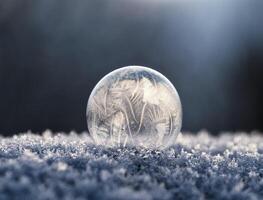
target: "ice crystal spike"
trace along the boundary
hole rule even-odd
[[[182,120],[182,111],[180,99],[176,90],[172,84],[168,79],[158,72],[149,68],[138,66],[129,66],[115,70],[102,78],[93,90],[89,98],[87,108],[87,120],[89,132],[96,144],[111,146],[125,146],[128,144],[137,145],[150,148],[155,148],[166,147],[173,144],[181,128]]]

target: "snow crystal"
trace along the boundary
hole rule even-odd
[[[128,199],[132,200],[139,199],[149,200],[168,199],[263,199],[263,135],[259,133],[224,133],[216,137],[204,131],[195,134],[187,133],[181,134],[175,144],[166,150],[153,150],[129,146],[125,148],[96,146],[89,137],[87,133],[78,134],[73,132],[69,134],[61,133],[54,134],[49,130],[40,135],[29,133],[13,136],[12,138],[0,137],[0,200],[9,199],[43,200],[48,199],[113,199]]]

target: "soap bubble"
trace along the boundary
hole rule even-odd
[[[159,148],[166,147],[174,143],[177,136],[181,130],[182,118],[182,111],[180,99],[176,90],[168,79],[158,72],[149,68],[138,66],[129,66],[115,70],[102,78],[93,90],[89,98],[87,108],[87,120],[89,132],[96,144],[110,146],[126,146],[127,144],[136,145],[149,148]]]

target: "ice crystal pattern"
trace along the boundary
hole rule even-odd
[[[90,134],[96,143],[102,145],[125,146],[129,144],[147,147],[166,147],[173,143],[181,129],[182,117],[182,112],[180,99],[176,90],[168,79],[158,72],[149,68],[136,66],[130,66],[118,69],[105,76],[95,87],[90,96],[87,107],[87,121]]]
[[[116,147],[99,146],[94,144],[87,133],[79,134],[73,132],[69,134],[63,133],[55,134],[47,131],[41,135],[27,133],[10,137],[0,137],[0,200],[125,200],[227,200],[263,200],[263,134],[258,132],[248,133],[225,133],[216,137],[206,132],[179,134],[175,144],[163,150],[141,148],[136,146]]]

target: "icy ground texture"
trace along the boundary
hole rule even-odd
[[[0,137],[0,199],[24,199],[28,200],[33,199],[110,199],[114,200],[123,199],[220,199],[263,199],[263,136],[258,133],[247,134],[237,133],[233,135],[225,133],[218,137],[213,137],[205,132],[201,132],[196,135],[187,134],[179,135],[177,143],[168,149],[160,151],[141,149],[130,147],[121,149],[115,148],[106,148],[102,146],[95,146],[86,134],[78,135],[74,133],[68,135],[62,134],[52,135],[48,130],[41,136],[29,133],[9,138]]]

